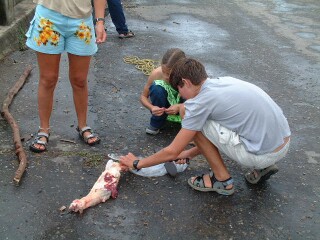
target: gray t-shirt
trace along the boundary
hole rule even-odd
[[[272,152],[283,143],[284,138],[291,135],[290,129],[287,121],[281,109],[271,98],[267,93],[255,85],[232,77],[221,77],[216,79],[207,79],[203,84],[198,95],[193,98],[186,101],[185,104],[186,111],[185,116],[182,122],[182,128],[198,131],[201,131],[207,119],[212,120],[229,129],[239,134],[240,138],[249,153],[262,154]]]

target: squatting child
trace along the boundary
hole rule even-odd
[[[172,88],[169,83],[169,76],[172,68],[175,63],[180,59],[185,57],[185,53],[181,50],[177,48],[168,49],[162,58],[161,62],[161,66],[153,70],[148,78],[147,82],[144,87],[140,97],[140,100],[143,106],[150,110],[152,115],[150,119],[150,123],[146,130],[147,134],[155,135],[159,133],[161,128],[165,125],[166,120],[180,123],[181,119],[179,113],[183,109],[181,104],[183,101],[180,97],[178,91]]]

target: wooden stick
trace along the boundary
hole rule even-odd
[[[16,172],[13,180],[16,185],[19,185],[20,181],[25,170],[27,166],[28,161],[22,145],[21,140],[19,129],[19,127],[12,115],[10,114],[9,109],[10,104],[11,104],[14,97],[19,91],[23,86],[26,81],[32,70],[32,66],[28,66],[25,70],[23,74],[15,84],[10,90],[6,98],[3,103],[1,112],[1,116],[9,123],[13,131],[13,139],[16,152],[17,157],[18,155],[19,162],[19,166]]]
[[[71,140],[65,139],[60,139],[61,142],[64,142],[76,144],[76,142]]]

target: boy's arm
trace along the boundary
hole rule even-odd
[[[194,137],[197,132],[198,131],[189,130],[182,128],[176,136],[175,138],[170,145],[166,147],[154,154],[148,157],[141,159],[140,160],[138,166],[139,170],[141,168],[148,167],[169,161],[176,159]],[[137,158],[131,153],[129,153],[129,154],[125,156],[121,156],[120,160],[121,164],[123,164],[131,168],[133,167],[133,163]]]

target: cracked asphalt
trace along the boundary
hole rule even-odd
[[[27,65],[33,65],[34,69],[27,81],[10,106],[10,111],[18,123],[29,163],[28,168],[19,187],[14,186],[12,179],[18,164],[13,147],[12,130],[4,119],[0,118],[0,239],[178,239],[320,239],[320,188],[319,184],[320,146],[320,83],[320,2],[316,0],[301,1],[295,0],[277,0],[233,1],[201,0],[197,1],[179,0],[162,1],[124,0],[124,4],[128,27],[135,32],[136,37],[120,40],[108,16],[107,21],[108,41],[100,46],[98,53],[94,56],[89,77],[89,116],[88,123],[102,138],[101,144],[91,148],[85,145],[78,139],[71,90],[67,75],[68,67],[66,55],[62,57],[59,82],[55,94],[51,125],[52,131],[47,153],[35,154],[28,150],[31,135],[38,129],[37,102],[37,90],[38,72],[35,53],[30,50],[13,52],[0,62],[0,103],[4,100],[7,93],[23,72]],[[179,129],[178,124],[168,124],[158,136],[145,135],[145,128],[149,121],[149,112],[139,104],[139,96],[147,77],[133,65],[124,63],[123,57],[130,56],[159,60],[167,48],[178,47],[204,64],[211,77],[232,76],[254,83],[269,93],[281,107],[288,119],[292,132],[291,148],[287,156],[278,164],[280,171],[264,184],[252,187],[246,183],[243,176],[246,170],[224,156],[227,165],[235,181],[236,193],[231,196],[221,196],[215,193],[203,193],[192,190],[187,183],[188,177],[208,171],[208,165],[202,156],[197,157],[186,171],[173,178],[166,176],[154,178],[146,178],[127,173],[122,175],[119,185],[119,197],[86,210],[82,216],[58,210],[63,206],[67,207],[75,199],[86,195],[104,168],[108,153],[124,154],[130,151],[140,156],[145,156],[170,143]]]

